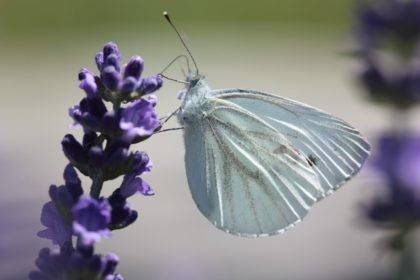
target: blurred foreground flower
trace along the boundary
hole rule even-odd
[[[420,0],[380,0],[378,1],[369,1],[358,9],[358,17],[355,32],[359,47],[357,52],[363,65],[363,69],[360,74],[360,80],[373,100],[387,103],[404,109],[413,106],[420,101]]]
[[[383,133],[378,142],[376,155],[374,156],[373,167],[384,179],[384,190],[365,205],[365,213],[370,222],[379,228],[388,230],[390,235],[383,243],[385,247],[398,254],[401,260],[398,279],[419,279],[420,276],[415,265],[410,235],[416,227],[420,225],[420,136],[409,131],[407,122],[409,109],[420,103],[420,0],[380,0],[376,1],[366,1],[358,8],[355,35],[358,45],[357,56],[364,68],[359,74],[359,80],[373,102],[388,105],[394,112],[389,130]]]
[[[79,74],[80,87],[87,93],[80,103],[69,110],[69,115],[74,119],[74,125],[82,127],[84,132],[82,143],[70,134],[66,135],[62,141],[63,152],[70,162],[64,170],[64,185],[58,187],[52,184],[49,193],[51,200],[44,205],[41,215],[41,224],[47,228],[38,233],[39,237],[50,239],[57,247],[52,250],[45,248],[41,250],[36,261],[37,271],[30,272],[29,279],[36,280],[76,279],[81,280],[119,280],[124,279],[115,270],[119,260],[115,254],[109,254],[104,257],[94,253],[94,245],[105,237],[109,237],[112,230],[125,228],[137,219],[138,214],[128,206],[127,199],[133,195],[139,193],[148,196],[154,194],[153,189],[140,177],[146,172],[150,172],[152,166],[148,156],[143,152],[129,152],[130,145],[147,139],[161,126],[155,110],[157,99],[151,94],[162,86],[161,76],[142,77],[144,62],[139,56],[132,57],[125,67],[121,66],[121,55],[116,44],[110,42],[104,46],[103,51],[97,54],[95,59],[100,75],[96,76],[87,69],[82,69]],[[105,181],[114,179],[124,175],[123,183],[108,197],[101,197],[102,186]],[[76,170],[92,179],[89,195],[85,195]],[[108,109],[104,101],[109,101],[113,107]]]
[[[373,166],[385,179],[386,189],[383,196],[376,197],[370,204],[366,206],[368,217],[378,226],[395,231],[396,235],[396,239],[391,241],[390,245],[392,249],[396,249],[400,250],[403,244],[398,244],[400,234],[404,234],[420,224],[420,178],[419,174],[420,168],[420,136],[404,135],[393,135],[392,134],[381,137],[378,144],[378,153],[374,159]]]

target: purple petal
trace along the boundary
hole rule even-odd
[[[120,127],[124,132],[127,138],[134,139],[137,137],[143,137],[151,135],[155,130],[159,127],[160,123],[157,117],[154,107],[156,103],[155,97],[148,100],[144,99],[140,99],[135,101],[122,110],[120,123]]]
[[[131,174],[125,176],[120,188],[120,193],[123,197],[127,198],[137,193],[140,193],[146,196],[150,196],[155,194],[153,190],[148,183],[141,178],[135,176]]]
[[[71,234],[71,227],[65,224],[61,216],[52,201],[45,203],[42,209],[41,218],[41,224],[47,228],[37,233],[37,235],[42,238],[50,239],[54,244],[63,245],[70,240]]]

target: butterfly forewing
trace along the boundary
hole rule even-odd
[[[189,184],[194,199],[201,212],[218,227],[231,233],[247,236],[271,235],[279,232],[293,225],[304,217],[313,203],[321,196],[323,192],[316,173],[305,155],[295,148],[288,138],[268,122],[253,112],[233,102],[223,98],[211,98],[206,101],[213,103],[210,110],[204,112],[206,116],[201,122],[186,127],[185,131],[186,157],[186,166]]]
[[[338,188],[360,170],[362,165],[370,153],[370,146],[362,137],[358,131],[345,122],[322,111],[304,104],[272,95],[250,90],[231,89],[227,90],[212,91],[212,95],[219,99],[233,103],[237,106],[258,116],[290,141],[292,146],[303,154],[312,168],[316,173],[323,191],[320,196],[327,195]]]

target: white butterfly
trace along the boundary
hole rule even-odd
[[[282,232],[292,227],[306,215],[313,204],[332,193],[357,173],[370,153],[370,147],[357,130],[342,120],[307,105],[273,95],[251,90],[232,89],[212,90],[197,70],[187,81],[186,91],[181,95],[182,104],[178,112],[178,120],[184,128],[185,160],[188,183],[194,200],[202,214],[218,228],[232,234],[251,237],[271,235]]]

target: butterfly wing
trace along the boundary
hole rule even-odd
[[[305,155],[316,174],[323,190],[320,196],[325,196],[333,192],[358,172],[370,153],[370,147],[357,130],[345,122],[320,110],[301,103],[276,96],[251,90],[230,89],[214,91],[211,93],[219,99],[230,102],[257,115],[273,127],[282,135],[286,136],[291,142],[294,147]]]
[[[313,116],[314,120],[328,116],[330,120],[323,127],[331,126],[330,130],[334,130],[341,121],[307,106],[273,96],[266,100],[261,98],[269,95],[249,92],[246,94],[238,90],[232,92],[228,91],[213,91],[213,98],[208,98],[204,117],[197,123],[185,127],[186,161],[187,176],[193,198],[201,212],[217,227],[231,233],[244,236],[256,236],[276,234],[292,226],[306,215],[312,204],[328,193],[325,188],[319,174],[326,162],[325,155],[331,153],[327,158],[333,160],[334,156],[343,157],[336,149],[327,150],[309,136],[299,135],[280,126],[274,120],[281,116],[281,121],[306,133],[313,130],[316,126],[307,127],[296,118],[288,115],[293,113],[305,119],[307,111],[318,112],[319,116]],[[323,138],[330,138],[332,131],[320,132]],[[330,183],[335,174],[325,174]],[[340,180],[340,184],[350,177],[355,171],[347,174],[345,179]],[[318,145],[309,152],[306,148]],[[298,145],[297,138],[300,138],[302,145]],[[298,108],[287,107],[292,104]],[[286,115],[278,115],[279,111]],[[330,191],[339,186],[335,185]],[[338,128],[334,133],[339,133]]]

